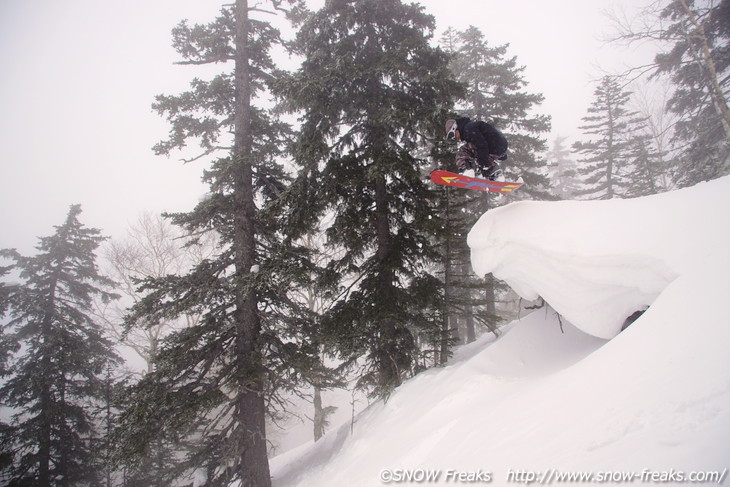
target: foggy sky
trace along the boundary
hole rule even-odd
[[[179,154],[169,158],[155,156],[150,148],[166,136],[169,125],[150,108],[156,94],[174,94],[185,90],[193,77],[224,70],[222,65],[209,70],[172,64],[180,59],[171,47],[170,30],[182,19],[203,23],[212,20],[224,2],[217,0],[134,0],[122,3],[105,0],[0,0],[0,248],[17,248],[23,254],[33,254],[38,237],[53,234],[53,225],[61,225],[71,204],[80,203],[84,211],[80,218],[85,225],[100,228],[106,236],[121,237],[142,211],[183,211],[191,209],[206,189],[199,180],[206,163],[181,164]],[[421,0],[421,4],[437,18],[436,40],[449,25],[461,30],[471,25],[480,28],[492,46],[510,43],[507,56],[517,56],[518,65],[526,66],[527,92],[545,94],[546,102],[536,111],[553,117],[553,135],[571,135],[570,143],[579,135],[578,126],[592,99],[593,81],[603,74],[602,69],[617,70],[639,55],[602,44],[598,38],[610,28],[602,10],[615,5],[641,6],[647,2],[636,0],[525,0],[518,2],[487,0]],[[323,4],[323,0],[311,0],[311,9]]]

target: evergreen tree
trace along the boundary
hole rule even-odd
[[[8,424],[0,419],[0,484],[5,485],[9,483],[10,475],[10,470],[13,460],[13,441],[15,430]],[[0,379],[4,379],[9,374],[8,363],[12,353],[18,349],[18,345],[9,340],[4,331],[4,327],[0,327]],[[15,286],[13,285],[0,282],[0,317],[4,317],[9,305],[9,291]],[[0,278],[3,278],[10,270],[11,266],[0,266]]]
[[[515,57],[505,58],[509,45],[491,47],[480,29],[472,26],[462,32],[457,32],[458,48],[453,54],[450,66],[457,79],[468,87],[467,97],[456,107],[461,115],[491,123],[505,134],[509,142],[508,160],[501,164],[509,181],[521,177],[526,184],[517,195],[539,199],[551,199],[548,180],[545,173],[546,161],[538,156],[546,151],[546,141],[540,136],[550,131],[550,117],[546,115],[536,115],[532,112],[544,99],[543,95],[524,92],[527,85],[523,75],[525,68],[518,65]]]
[[[656,56],[658,73],[669,75],[677,88],[668,105],[669,110],[682,115],[682,119],[677,123],[675,133],[679,142],[687,148],[680,155],[686,166],[680,179],[681,184],[688,185],[730,173],[730,105],[728,99],[730,88],[730,0],[723,0],[709,3],[691,0],[671,0],[660,13],[661,19],[671,21],[666,30],[668,40],[673,42],[672,49]]]
[[[666,76],[674,83],[675,89],[666,108],[681,119],[674,126],[674,149],[678,152],[679,166],[678,181],[683,187],[730,173],[730,103],[728,96],[730,81],[730,0],[707,1],[695,0],[663,0],[651,4],[635,17],[635,23],[617,19],[618,33],[616,41],[635,42],[658,41],[661,52],[655,56],[654,63],[640,69],[655,76]]]
[[[195,264],[211,256],[215,251],[216,236],[212,231],[198,235],[196,244],[186,243],[186,233],[161,215],[143,213],[128,230],[126,239],[112,239],[102,249],[107,275],[116,282],[121,299],[110,305],[96,303],[97,314],[109,333],[124,345],[134,350],[143,359],[146,372],[154,371],[154,357],[170,330],[196,324],[199,316],[185,315],[184,319],[149,322],[143,327],[128,328],[124,325],[123,318],[128,308],[144,297],[137,289],[138,283],[145,278],[163,278],[169,274],[180,274],[186,272]],[[123,486],[163,487],[171,484],[179,460],[190,448],[185,445],[175,444],[164,438],[156,438],[149,447],[147,453],[140,462],[129,464],[120,472],[123,476]],[[129,397],[124,393],[137,376],[131,373],[123,380],[115,380],[107,386],[106,411],[108,430],[112,430],[120,411],[134,406]]]
[[[632,97],[632,101],[642,119],[642,133],[646,134],[638,143],[635,152],[642,155],[637,161],[640,166],[641,161],[646,160],[651,164],[645,167],[644,176],[653,178],[649,181],[645,179],[644,183],[650,186],[648,195],[673,190],[677,185],[677,175],[684,173],[683,163],[684,151],[672,150],[673,142],[673,128],[680,116],[667,111],[667,102],[671,95],[669,82],[665,80],[663,83],[647,84],[641,87]],[[636,192],[630,189],[631,194]]]
[[[445,364],[449,357],[452,346],[456,343],[468,343],[476,339],[476,321],[480,320],[481,324],[496,330],[497,316],[493,313],[487,313],[482,307],[488,304],[485,296],[478,297],[477,292],[483,288],[483,282],[474,276],[470,264],[470,250],[466,242],[466,235],[476,220],[473,209],[477,196],[463,191],[453,191],[449,188],[439,186],[438,208],[441,214],[444,228],[439,241],[442,251],[441,271],[444,290],[444,300],[442,314],[442,325],[438,363]],[[438,167],[457,172],[454,158],[453,145],[443,138],[436,143],[431,155]],[[450,56],[450,69],[459,48],[461,33],[450,27],[443,34],[440,43],[443,48]],[[459,99],[466,99],[468,83],[461,79],[464,90]],[[454,114],[450,118],[454,118],[460,114]],[[456,78],[459,73],[453,73]]]
[[[570,149],[565,144],[567,137],[558,137],[554,140],[552,149],[547,153],[549,177],[552,183],[553,193],[562,200],[566,200],[571,199],[578,189],[579,183],[577,176],[577,164],[571,157]]]
[[[637,197],[655,194],[661,192],[660,182],[663,178],[662,172],[665,166],[660,153],[653,148],[650,135],[635,137],[628,149],[629,164],[626,176],[627,185],[625,196],[630,197]]]
[[[473,201],[465,191],[452,191],[451,188],[439,186],[435,189],[437,193],[436,209],[441,218],[442,231],[437,234],[435,240],[440,248],[441,258],[437,263],[439,275],[443,285],[443,301],[441,311],[441,328],[437,343],[438,347],[435,361],[436,365],[444,365],[450,356],[454,344],[471,342],[476,339],[475,316],[474,307],[484,303],[484,298],[476,299],[471,294],[471,290],[481,283],[474,278],[469,265],[464,270],[464,264],[470,261],[470,251],[466,243],[466,237],[474,220],[468,212],[469,204]],[[435,168],[457,171],[451,143],[442,137],[434,143],[431,155]],[[487,324],[492,321],[482,313],[477,316],[485,320],[481,324]]]
[[[421,172],[426,163],[414,153],[425,141],[425,134],[441,133],[446,109],[458,87],[448,71],[446,54],[428,44],[434,28],[434,18],[423,13],[422,7],[397,0],[330,0],[301,26],[296,45],[304,60],[301,67],[282,87],[281,94],[291,110],[301,111],[303,123],[296,156],[303,169],[291,193],[292,212],[290,229],[293,235],[310,230],[323,213],[332,212],[332,223],[327,229],[328,244],[346,251],[328,264],[326,277],[333,286],[341,286],[339,298],[326,319],[344,357],[352,360],[364,354],[366,367],[359,382],[384,397],[416,369],[420,353],[419,338],[432,343],[440,321],[434,309],[440,294],[439,282],[424,266],[440,256],[431,242],[436,220],[431,202],[432,194]]]
[[[458,80],[466,87],[466,94],[457,106],[460,115],[491,123],[505,134],[510,144],[509,159],[502,164],[508,179],[522,178],[527,183],[516,196],[550,199],[544,161],[537,155],[545,150],[545,140],[539,137],[550,129],[549,116],[533,114],[534,107],[542,102],[543,96],[524,92],[527,84],[522,75],[524,68],[517,65],[516,58],[505,58],[508,46],[491,47],[480,30],[473,26],[463,31],[448,30],[441,41],[451,55],[450,69]],[[453,323],[464,323],[467,341],[474,338],[474,319],[496,333],[499,318],[495,309],[499,293],[506,287],[491,275],[478,281],[471,270],[470,252],[466,244],[466,234],[481,215],[499,204],[497,198],[489,194],[472,194],[468,192],[452,192],[446,187],[442,193],[451,200],[443,204],[449,211],[446,218],[451,228],[445,234],[444,246],[450,249],[445,262],[447,293],[447,311]]]
[[[622,89],[614,77],[605,76],[594,92],[595,98],[588,110],[589,114],[582,119],[585,123],[581,128],[585,134],[596,137],[586,142],[575,142],[573,149],[584,157],[579,160],[578,173],[583,183],[583,188],[576,193],[593,199],[608,199],[626,196],[628,184],[625,176],[631,165],[631,151],[635,144],[640,121],[634,112],[630,112],[626,107],[631,93]]]
[[[255,18],[289,6],[297,9],[299,2],[272,0],[267,3],[241,0],[223,7],[220,17],[210,24],[190,26],[183,22],[173,31],[175,47],[189,65],[221,63],[233,69],[207,81],[194,79],[191,91],[175,96],[159,96],[154,107],[168,118],[172,126],[169,139],[155,146],[157,151],[164,154],[184,146],[191,138],[197,138],[206,153],[220,150],[227,133],[232,134],[232,144],[205,174],[211,193],[189,213],[173,215],[173,221],[185,227],[192,236],[213,229],[220,237],[219,253],[195,266],[188,274],[146,280],[143,290],[150,293],[134,307],[128,319],[129,326],[143,326],[186,314],[201,315],[199,322],[170,334],[156,353],[154,370],[133,388],[131,405],[123,413],[117,430],[121,460],[143,459],[157,438],[180,442],[195,438],[195,446],[175,474],[177,478],[195,471],[206,474],[206,485],[228,485],[236,480],[244,487],[264,487],[270,484],[265,426],[266,416],[278,402],[273,394],[279,390],[297,387],[299,382],[320,372],[316,346],[306,342],[313,322],[288,296],[292,287],[308,276],[296,248],[284,248],[279,237],[280,225],[274,204],[286,185],[285,171],[277,160],[289,135],[287,126],[254,105],[273,79],[274,65],[268,51],[281,39],[278,31],[268,22]]]
[[[102,437],[95,419],[95,408],[103,404],[107,366],[120,359],[113,352],[111,342],[103,336],[102,329],[92,318],[91,307],[94,298],[110,299],[115,297],[104,289],[112,283],[98,273],[94,252],[103,239],[98,230],[86,228],[79,222],[80,206],[74,205],[70,209],[66,220],[51,237],[41,237],[37,255],[26,258],[14,250],[3,250],[1,255],[13,261],[12,268],[18,271],[23,284],[4,287],[2,307],[10,319],[2,326],[3,342],[13,344],[8,368],[3,371],[7,379],[0,388],[1,405],[14,411],[11,425],[0,429],[0,442],[13,461],[7,467],[8,485],[71,486],[98,485],[103,467],[96,438]]]

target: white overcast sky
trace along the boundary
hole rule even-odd
[[[53,226],[62,223],[70,204],[83,204],[82,222],[101,229],[106,236],[121,237],[141,212],[183,211],[191,209],[206,189],[199,180],[205,164],[201,162],[184,165],[177,158],[156,157],[150,148],[167,134],[168,124],[150,109],[155,95],[181,93],[195,75],[204,77],[196,67],[172,65],[179,58],[171,46],[171,29],[182,19],[203,23],[213,19],[224,0],[0,0],[0,248],[14,248],[31,255],[39,237],[53,234]],[[577,128],[592,99],[593,81],[602,75],[601,69],[616,70],[648,55],[605,45],[599,39],[611,29],[603,10],[623,6],[630,12],[649,0],[423,0],[419,2],[437,19],[437,38],[449,25],[461,30],[472,24],[483,31],[491,45],[511,44],[507,54],[516,56],[519,64],[525,66],[528,91],[545,94],[546,100],[538,112],[553,116],[553,135],[578,136]],[[312,9],[322,4],[324,0],[311,0]]]

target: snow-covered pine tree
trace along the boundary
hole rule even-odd
[[[7,367],[2,369],[4,381],[0,389],[1,405],[13,412],[11,425],[0,429],[0,443],[9,462],[0,477],[7,481],[6,485],[99,485],[105,466],[101,464],[105,456],[100,454],[104,433],[96,413],[105,400],[105,378],[108,365],[121,361],[113,351],[111,341],[103,335],[102,327],[94,321],[91,308],[94,298],[107,299],[116,297],[108,292],[111,282],[100,275],[95,262],[95,251],[104,238],[97,229],[87,228],[79,222],[80,206],[72,205],[65,221],[52,236],[40,238],[36,256],[26,257],[13,250],[3,250],[0,255],[14,262],[11,268],[18,272],[21,283],[3,287],[1,310],[6,310],[7,322],[2,325],[2,342],[11,348],[11,356],[7,357]]]
[[[573,143],[573,150],[582,156],[578,161],[578,174],[583,186],[575,194],[579,196],[584,196],[590,199],[608,199],[626,196],[628,184],[626,176],[632,162],[631,150],[635,145],[641,120],[626,107],[631,93],[623,89],[615,78],[605,75],[594,92],[594,100],[588,109],[589,115],[583,117],[584,124],[580,128],[587,137],[593,136],[591,140]]]
[[[330,327],[330,339],[338,344],[342,356],[351,360],[364,355],[366,365],[359,383],[385,397],[415,370],[421,352],[417,339],[438,332],[439,320],[434,310],[441,291],[439,281],[426,269],[426,264],[440,258],[431,238],[436,229],[431,190],[422,174],[426,161],[415,157],[415,152],[429,134],[442,133],[443,118],[458,87],[447,68],[447,55],[428,44],[434,28],[434,19],[424,13],[422,7],[397,0],[330,0],[301,26],[296,47],[304,59],[301,67],[282,87],[281,95],[291,110],[301,112],[303,123],[296,157],[303,170],[291,193],[293,209],[290,229],[295,233],[310,231],[321,216],[331,211],[333,223],[326,230],[329,244],[345,250],[342,256],[331,261],[327,268],[328,281],[342,292],[325,321]]]
[[[293,388],[320,370],[316,347],[307,341],[313,321],[287,296],[300,279],[309,278],[296,248],[282,246],[276,200],[287,185],[285,171],[277,160],[289,135],[287,126],[254,105],[272,80],[275,67],[269,53],[273,45],[281,41],[279,33],[265,18],[285,8],[299,9],[301,2],[273,0],[253,2],[239,0],[222,8],[220,16],[210,24],[190,26],[184,21],[173,31],[174,45],[187,65],[220,64],[230,69],[208,81],[194,79],[190,91],[174,96],[159,96],[154,107],[171,122],[170,137],[155,147],[162,155],[184,146],[192,137],[198,140],[204,151],[221,155],[204,175],[211,192],[191,212],[173,215],[173,221],[193,234],[214,230],[220,237],[218,254],[201,262],[186,274],[146,280],[143,289],[150,293],[133,309],[127,320],[130,326],[142,326],[185,314],[200,315],[198,323],[170,334],[156,353],[154,370],[129,392],[133,396],[117,427],[121,459],[142,459],[156,438],[179,440],[195,438],[195,445],[176,475],[204,475],[206,485],[229,485],[235,481],[246,487],[270,486],[265,425],[266,415],[278,405],[276,391]]]

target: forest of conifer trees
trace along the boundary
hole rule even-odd
[[[478,278],[471,270],[466,234],[483,212],[516,200],[629,198],[671,190],[730,174],[730,1],[710,3],[665,0],[662,9],[644,14],[663,30],[654,65],[599,79],[581,127],[581,141],[551,135],[550,114],[541,112],[542,94],[531,92],[523,67],[507,45],[491,45],[487,32],[475,26],[461,31],[450,28],[437,38],[435,19],[420,5],[396,0],[327,0],[319,11],[309,11],[304,0],[240,0],[222,6],[218,17],[200,26],[181,21],[171,35],[182,65],[220,67],[220,73],[208,79],[192,78],[187,92],[157,95],[152,108],[169,123],[169,136],[153,147],[159,156],[194,147],[208,164],[204,176],[208,194],[187,212],[144,216],[126,240],[107,240],[101,230],[82,225],[80,205],[71,206],[66,220],[40,241],[32,257],[7,248],[0,253],[0,311],[3,315],[0,339],[0,485],[149,486],[192,485],[265,487],[270,485],[268,427],[292,411],[292,397],[304,398],[317,440],[326,432],[334,405],[323,403],[321,392],[337,388],[355,389],[375,400],[386,400],[403,382],[426,369],[445,365],[454,348],[486,333],[500,334],[500,326],[514,315],[514,298],[505,285],[492,277]],[[443,122],[458,115],[490,122],[510,140],[509,156],[503,165],[507,177],[526,184],[510,198],[431,185],[427,175],[435,168],[453,169],[456,144],[444,138]],[[671,89],[666,106],[645,108],[634,94],[647,77],[668,79]],[[621,23],[615,42],[638,42],[651,34]],[[272,54],[283,46],[300,61],[296,69],[285,71]],[[137,354],[144,365],[132,371],[119,354],[120,346]],[[287,40],[273,20],[286,19],[298,34]],[[661,127],[653,110],[673,114],[671,125]]]

